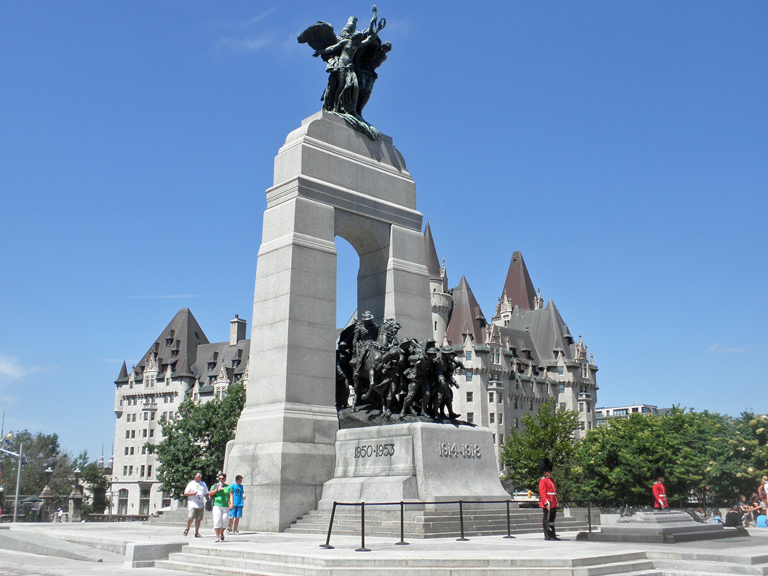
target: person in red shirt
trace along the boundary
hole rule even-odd
[[[653,477],[656,479],[653,485],[654,507],[657,509],[663,510],[668,508],[669,504],[667,500],[666,490],[664,482],[664,469],[658,466],[653,469]]]
[[[542,476],[539,482],[539,495],[540,501],[539,505],[542,509],[543,513],[543,518],[542,522],[545,540],[560,540],[555,531],[555,520],[558,503],[556,486],[552,478],[553,463],[549,458],[543,458],[539,464],[539,469]]]

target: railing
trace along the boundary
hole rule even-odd
[[[511,533],[511,525],[510,504],[517,503],[512,500],[459,500],[453,501],[426,502],[422,501],[402,502],[369,502],[367,506],[400,506],[400,541],[395,545],[409,545],[404,539],[404,514],[406,505],[422,506],[427,505],[458,505],[459,511],[460,536],[456,541],[470,541],[465,537],[464,516],[464,504],[506,504],[506,535],[502,538],[509,539],[515,538]],[[365,545],[365,502],[346,503],[333,501],[326,542],[319,547],[326,549],[333,549],[330,543],[337,506],[360,507],[361,545],[355,551],[362,552],[367,552],[371,550]],[[588,501],[587,510],[588,531],[592,533],[591,506]]]
[[[459,513],[460,536],[456,541],[469,541],[465,536],[464,517],[464,504],[506,504],[506,534],[503,538],[513,538],[510,511],[510,504],[520,503],[513,500],[458,500],[452,501],[426,502],[422,501],[378,502],[334,502],[331,512],[326,541],[319,547],[327,549],[333,549],[330,543],[337,506],[360,507],[360,528],[361,546],[355,550],[363,553],[371,550],[365,545],[365,506],[400,506],[400,540],[395,545],[409,545],[404,539],[404,526],[405,506],[410,505],[414,506],[437,505],[458,505]],[[621,516],[631,515],[637,510],[654,510],[653,501],[649,500],[633,501],[624,500],[620,501],[595,503],[591,501],[560,501],[560,505],[573,505],[573,507],[586,508],[586,518],[589,532],[593,532],[592,509],[615,508]],[[699,505],[682,499],[670,502],[670,509],[674,508],[679,510],[695,508]],[[710,510],[717,507],[715,502],[708,502],[705,508]],[[720,507],[728,508],[727,504]]]

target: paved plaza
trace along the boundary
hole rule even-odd
[[[628,574],[636,575],[751,574],[768,574],[768,530],[751,529],[752,537],[680,544],[636,544],[576,541],[576,533],[562,533],[563,541],[546,543],[540,534],[524,534],[511,539],[495,536],[478,537],[462,543],[451,538],[413,540],[406,546],[397,544],[397,539],[372,537],[365,539],[370,552],[358,552],[360,537],[340,536],[331,538],[332,550],[320,548],[325,539],[315,535],[275,533],[245,533],[228,537],[224,543],[214,543],[213,531],[207,530],[203,538],[182,537],[183,528],[134,523],[84,524],[29,524],[5,525],[0,530],[0,573],[4,576],[67,575],[103,576],[118,574],[137,576],[167,576],[192,573],[199,574],[280,574],[299,573],[290,567],[302,564],[304,574],[428,574],[432,576],[470,574]],[[175,554],[180,558],[190,552],[205,555],[225,555],[260,559],[263,565],[269,557],[273,569],[263,568],[248,572],[241,568],[226,572],[192,566],[182,570],[165,567],[132,568],[126,564],[126,552],[132,545],[138,548],[144,545],[187,547],[184,554]],[[32,543],[28,551],[12,550],[21,541]],[[82,559],[66,558],[79,553]],[[279,570],[281,561],[286,570]],[[56,541],[61,549],[57,554]]]

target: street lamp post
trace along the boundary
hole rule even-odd
[[[17,521],[19,498],[20,498],[20,486],[21,470],[23,462],[23,443],[21,443],[19,447],[17,474],[14,508],[14,515],[13,522],[16,523]]]

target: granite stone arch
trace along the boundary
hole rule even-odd
[[[336,235],[350,242],[360,258],[357,296],[358,310],[370,310],[376,318],[398,318],[404,335],[421,339],[431,336],[431,310],[421,214],[416,209],[415,186],[402,157],[386,135],[374,142],[348,127],[342,119],[324,110],[305,120],[300,128],[290,133],[275,159],[274,184],[268,191],[256,276],[246,404],[238,424],[235,440],[228,445],[225,468],[230,478],[242,473],[247,495],[242,526],[249,530],[280,531],[317,506],[325,482],[333,478],[338,420],[335,407]]]

